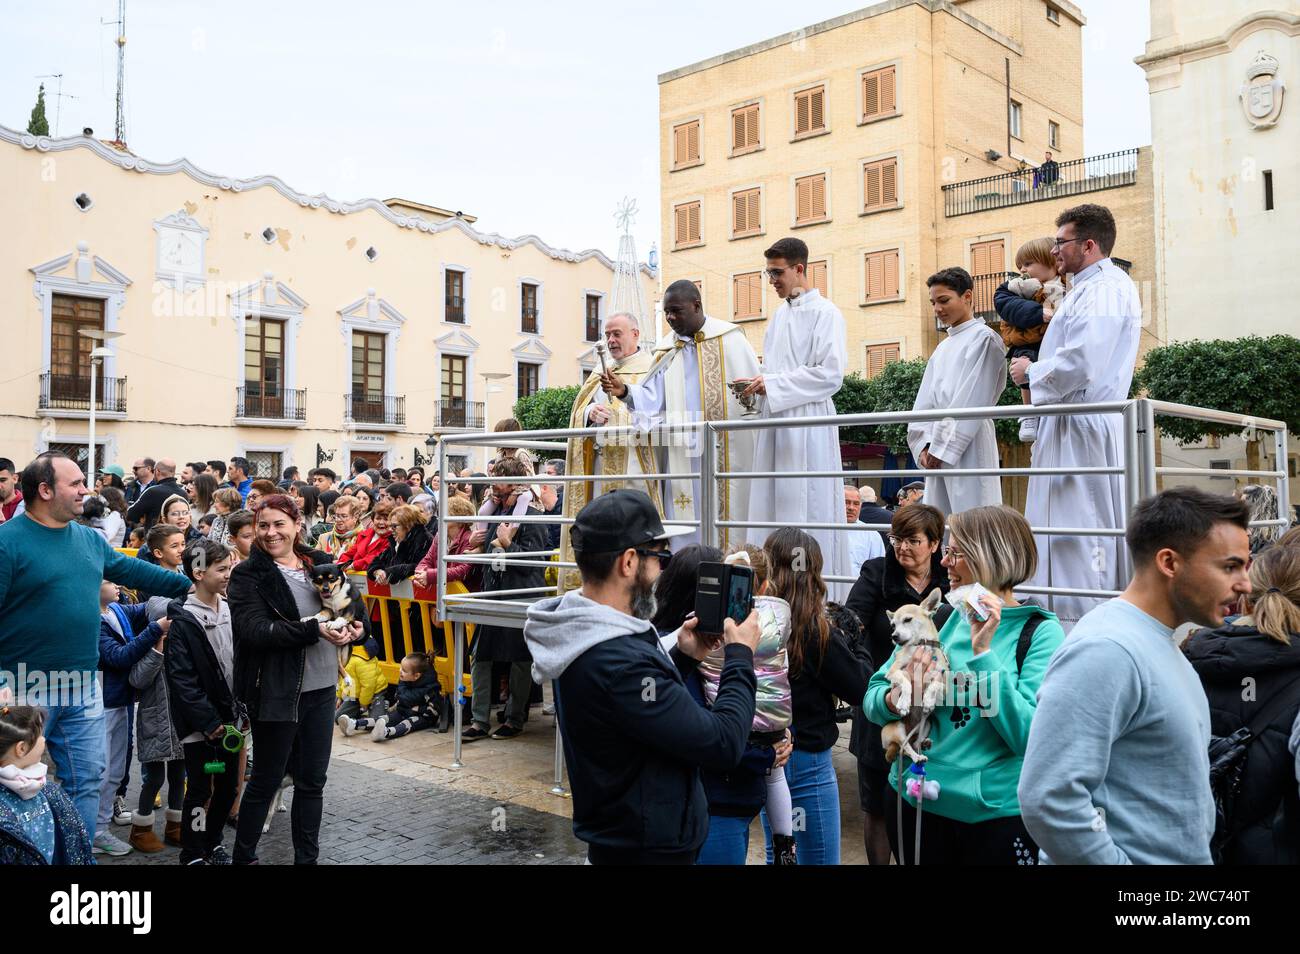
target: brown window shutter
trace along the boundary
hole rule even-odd
[[[745,197],[745,193],[738,193],[733,194],[733,235],[741,234],[747,231],[747,202]]]
[[[810,178],[796,180],[796,222],[805,222],[812,218],[811,204],[812,182]]]
[[[824,261],[815,261],[808,264],[808,276],[810,285],[817,290],[824,296],[828,295],[827,282],[827,263]]]
[[[675,245],[682,245],[687,243],[688,227],[687,223],[688,219],[688,206],[677,206],[674,208],[675,222]]]
[[[754,232],[761,231],[762,226],[761,207],[761,194],[759,190],[755,189],[748,194],[748,224],[749,230]]]
[[[733,319],[744,316],[747,304],[748,285],[744,280],[744,276],[736,276],[733,280]]]
[[[812,128],[810,112],[811,108],[811,94],[807,92],[795,95],[795,111],[796,117],[795,134],[800,135],[806,133]]]
[[[867,376],[870,378],[877,376],[883,368],[883,350],[877,346],[869,346],[867,356]]]
[[[687,228],[688,242],[693,243],[701,241],[701,233],[700,216],[701,206],[699,202],[695,202],[687,205]]]
[[[890,67],[880,71],[879,81],[880,97],[879,110],[882,115],[886,115],[896,111],[895,78],[895,67]]]
[[[897,204],[897,159],[890,159],[881,163],[881,205],[886,206]]]
[[[700,125],[698,120],[687,125],[687,136],[686,161],[691,163],[700,161]]]
[[[685,145],[686,135],[684,126],[678,126],[673,128],[673,166],[679,166],[685,163],[685,158],[686,152]]]
[[[824,87],[819,87],[809,93],[810,107],[810,130],[820,130],[825,128],[824,108],[825,92]]]
[[[751,315],[758,316],[762,314],[762,272],[755,272],[749,274]]]
[[[864,74],[863,81],[863,118],[868,119],[880,113],[880,83],[878,74],[874,73]]]
[[[732,148],[733,152],[744,149],[745,139],[745,117],[743,111],[738,110],[732,113],[733,123],[733,139]]]
[[[819,175],[812,178],[810,202],[811,206],[811,215],[813,219],[824,219],[826,215],[826,175]]]
[[[864,173],[864,209],[869,210],[879,207],[881,203],[881,163],[870,163],[865,166]]]
[[[883,284],[881,272],[881,260],[880,253],[867,253],[866,258],[866,299],[871,300],[883,296]]]
[[[899,254],[897,249],[882,253],[883,296],[888,298],[897,297],[899,293]]]
[[[746,147],[757,147],[759,143],[759,108],[756,104],[748,109],[746,115]]]

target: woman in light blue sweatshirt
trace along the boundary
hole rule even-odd
[[[1056,616],[1032,605],[1020,605],[1012,590],[1035,572],[1037,552],[1030,526],[1018,512],[1004,505],[972,508],[949,518],[950,538],[942,559],[954,589],[980,582],[998,598],[987,602],[989,619],[972,622],[966,610],[954,611],[938,636],[951,667],[946,697],[931,717],[926,777],[939,783],[938,797],[923,804],[921,863],[930,864],[1035,864],[1039,850],[1023,825],[1017,787],[1040,682],[1052,656],[1065,637]],[[915,798],[903,793],[904,845],[898,844],[898,772],[907,768],[901,755],[891,771],[885,816],[893,855],[906,863],[914,863]],[[898,649],[871,679],[863,706],[868,718],[881,726],[898,719],[895,694],[887,675]],[[1028,643],[1022,647],[1022,636],[1028,628]]]

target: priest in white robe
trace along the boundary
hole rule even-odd
[[[933,312],[948,334],[929,358],[913,411],[995,406],[1007,383],[1004,340],[981,319],[973,316],[973,280],[965,268],[944,269],[927,279]],[[999,476],[942,476],[945,468],[996,468],[999,462],[994,421],[943,417],[937,420],[911,423],[907,437],[912,456],[922,467],[934,472],[926,481],[924,500],[947,516],[972,508],[1003,503]]]
[[[1108,209],[1086,204],[1063,212],[1057,220],[1057,244],[1052,248],[1060,271],[1074,280],[1049,325],[1036,363],[1017,357],[1011,364],[1012,379],[1018,383],[1029,382],[1034,405],[1126,401],[1132,380],[1140,337],[1141,303],[1135,283],[1108,257],[1115,238],[1115,223]],[[1121,474],[1031,477],[1025,514],[1033,527],[1124,528],[1127,506]],[[1075,589],[1121,590],[1130,575],[1122,538],[1114,536],[1084,536],[1038,535],[1039,563],[1032,584]],[[1032,454],[1034,468],[1059,468],[1134,465],[1123,460],[1121,417],[1117,413],[1042,417]],[[1053,596],[1049,604],[1067,630],[1105,597]]]
[[[836,415],[832,398],[842,385],[847,358],[845,321],[839,309],[810,285],[806,272],[809,248],[800,239],[783,238],[766,251],[768,280],[781,300],[765,332],[762,375],[751,382],[745,393],[762,395],[761,413],[773,421]],[[791,477],[753,479],[748,520],[798,527],[820,523],[844,525],[845,511],[842,477],[801,477],[813,471],[839,471],[843,470],[838,426],[768,428],[758,431],[753,469],[758,472],[784,472]],[[848,531],[808,529],[823,550],[824,575],[856,576],[850,563]],[[775,527],[749,529],[748,541],[760,546]],[[851,584],[827,584],[832,597],[846,596]]]
[[[691,281],[679,280],[666,289],[662,307],[674,336],[656,354],[650,369],[639,384],[628,384],[615,370],[601,378],[604,391],[630,407],[633,420],[643,429],[702,420],[719,421],[741,418],[744,410],[728,383],[757,376],[758,360],[740,327],[704,314],[698,288]],[[674,435],[664,430],[656,436],[657,458],[662,473],[701,473],[700,433]],[[701,480],[697,477],[662,481],[660,491],[666,521],[698,521]],[[753,459],[753,431],[718,432],[714,445],[717,471],[750,471]],[[748,512],[749,487],[747,480],[723,480],[715,482],[716,518],[720,520],[744,520]],[[727,549],[732,542],[744,541],[744,532],[721,527],[708,543]],[[698,529],[693,533],[672,538],[670,545],[674,551],[702,540]]]

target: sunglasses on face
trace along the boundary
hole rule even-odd
[[[642,559],[649,559],[653,558],[658,560],[660,565],[661,569],[665,567],[671,559],[672,555],[671,551],[665,550],[654,550],[646,548],[634,548],[634,550]]]

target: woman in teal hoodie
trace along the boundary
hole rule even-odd
[[[1005,505],[974,508],[952,516],[943,559],[953,590],[978,582],[998,597],[1000,605],[987,604],[989,620],[972,624],[967,612],[954,612],[938,636],[951,665],[945,697],[931,717],[926,778],[940,783],[937,798],[924,801],[921,862],[927,864],[1035,864],[1038,850],[1021,822],[1017,788],[1039,687],[1053,654],[1066,636],[1053,613],[1015,601],[1012,591],[1036,570],[1037,550],[1029,525],[1019,513]],[[904,859],[898,843],[897,777],[905,757],[901,756],[891,770],[886,816],[894,857],[913,864],[915,800],[904,792]],[[872,677],[863,703],[867,718],[879,725],[898,720],[896,696],[887,676],[893,656]],[[1021,638],[1028,625],[1028,642]]]

